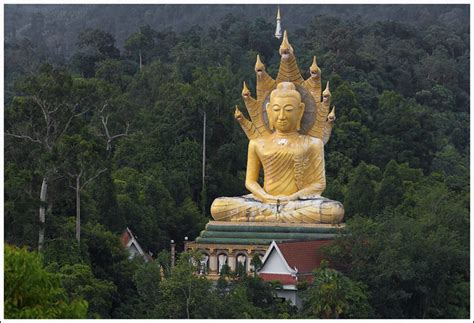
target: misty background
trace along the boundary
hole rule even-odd
[[[125,39],[140,27],[147,24],[157,31],[171,29],[177,32],[182,32],[197,26],[205,29],[219,24],[226,15],[232,14],[242,21],[254,21],[258,16],[274,24],[278,5],[192,5],[180,4],[148,5],[108,5],[5,5],[5,43],[9,44],[27,38],[38,48],[48,48],[52,54],[68,57],[76,50],[76,44],[79,33],[88,28],[95,28],[103,30],[113,35],[119,48],[123,48]],[[394,21],[420,27],[437,24],[455,27],[469,24],[469,5],[336,5],[308,4],[306,5],[280,5],[282,16],[282,27],[290,32],[306,27],[317,15],[329,15],[345,20],[362,20],[366,23],[380,21]],[[331,32],[331,26],[320,26],[322,32]]]

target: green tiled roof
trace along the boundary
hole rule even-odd
[[[343,229],[342,227],[325,225],[308,225],[282,224],[278,223],[273,225],[268,223],[259,225],[255,223],[248,224],[238,224],[221,222],[211,222],[206,226],[206,230],[202,231],[200,235],[196,240],[196,243],[234,244],[270,244],[272,240],[279,242],[287,241],[320,240],[330,240],[335,238]]]

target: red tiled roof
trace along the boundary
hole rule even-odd
[[[122,234],[120,238],[121,241],[123,246],[127,246],[128,243],[131,239],[130,235],[126,229]]]
[[[278,281],[283,285],[293,285],[297,284],[297,280],[296,277],[292,277],[291,275],[285,274],[276,274],[264,273],[260,273],[259,276],[265,281]]]
[[[298,274],[311,273],[313,269],[318,268],[323,257],[319,249],[322,246],[332,242],[332,240],[318,240],[316,241],[305,241],[289,242],[277,243],[277,245],[284,257],[290,267],[292,268],[296,267],[298,271]]]

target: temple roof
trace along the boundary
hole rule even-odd
[[[289,242],[277,243],[277,245],[284,257],[290,267],[294,268],[296,267],[298,271],[298,274],[311,273],[313,269],[318,268],[320,265],[321,260],[323,260],[322,254],[319,250],[321,246],[328,244],[332,240],[317,240],[313,241],[303,241]]]
[[[152,260],[151,256],[147,253],[145,253],[135,236],[129,228],[127,227],[124,231],[120,237],[120,240],[123,246],[130,252],[130,256],[132,257],[136,254],[138,254],[142,256],[145,260],[146,261]]]
[[[296,285],[297,282],[306,280],[310,281],[314,280],[311,274],[314,269],[319,267],[323,258],[319,248],[331,242],[331,240],[313,240],[311,241],[304,241],[282,242],[280,243],[272,242],[263,260],[263,265],[258,275],[265,281],[279,280],[282,285]]]
[[[265,281],[278,281],[283,285],[296,285],[298,281],[297,278],[288,274],[278,274],[266,273],[262,273],[258,275]]]

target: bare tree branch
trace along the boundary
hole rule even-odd
[[[41,145],[41,141],[39,139],[35,139],[30,136],[26,135],[19,135],[11,133],[5,132],[5,135],[13,137],[22,139],[26,139],[30,141],[36,143],[40,143]]]
[[[130,124],[128,121],[126,124],[126,129],[124,133],[121,133],[111,136],[108,127],[108,121],[110,116],[108,113],[105,117],[101,115],[101,120],[105,133],[107,140],[107,146],[106,150],[109,151],[111,148],[111,144],[113,140],[119,138],[119,137],[128,136],[128,135]]]
[[[91,182],[99,176],[108,169],[106,168],[104,168],[97,172],[97,174],[83,183],[83,184],[80,188],[81,191],[85,186]]]
[[[50,125],[49,124],[49,114],[46,109],[42,101],[35,95],[33,95],[32,98],[35,103],[41,108],[43,115],[43,117],[45,121],[46,126]]]
[[[98,109],[100,110],[98,111],[102,113],[108,105],[108,101],[106,101],[102,107],[103,108]]]
[[[80,116],[90,111],[90,109],[87,109],[83,111],[75,114],[72,116],[76,117]]]
[[[54,171],[50,173],[49,178],[50,182],[56,181],[62,178],[64,178],[64,176],[63,176],[59,174],[58,174],[56,170],[54,170]],[[55,175],[57,176],[52,176]]]
[[[109,117],[109,115],[107,115],[104,119],[104,116],[101,116],[101,121],[104,127],[105,132],[108,139],[110,139],[110,136],[109,131],[107,126]]]
[[[126,126],[127,124],[125,132],[120,134],[115,135],[111,137],[110,136],[110,140],[111,140],[124,136],[128,136],[129,126],[130,128],[130,123],[128,122],[127,121]]]

